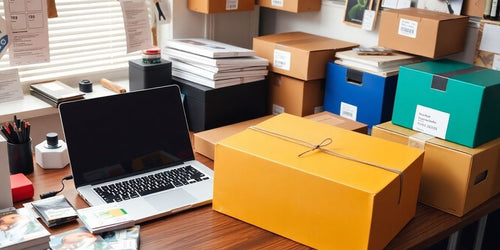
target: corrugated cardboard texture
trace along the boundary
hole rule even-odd
[[[414,8],[409,8],[405,9],[383,10],[381,16],[379,34],[379,46],[430,58],[437,58],[463,51],[466,37],[468,21],[468,17]],[[418,24],[415,30],[415,38],[399,34],[400,23],[401,19],[413,21]]]

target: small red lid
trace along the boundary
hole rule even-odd
[[[148,55],[159,54],[161,53],[161,49],[157,47],[152,48],[141,51],[144,52],[142,53]]]

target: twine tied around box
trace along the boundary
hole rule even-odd
[[[402,191],[403,187],[403,171],[395,169],[377,164],[354,158],[354,157],[349,156],[338,153],[326,148],[325,147],[333,143],[333,139],[328,137],[326,138],[318,144],[315,144],[305,140],[293,137],[280,133],[266,129],[260,128],[255,126],[251,126],[248,128],[265,134],[266,134],[297,144],[304,146],[309,148],[309,149],[299,154],[297,157],[301,157],[306,154],[313,151],[318,150],[325,153],[345,159],[353,161],[382,169],[391,172],[398,174],[400,181],[400,187],[398,199],[398,204],[400,204]]]

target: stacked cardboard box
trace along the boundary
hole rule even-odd
[[[357,44],[342,41],[306,33],[302,32],[286,32],[288,33],[273,34],[253,38],[253,50],[261,57],[268,59],[270,63],[270,71],[276,73],[268,79],[270,79],[270,95],[269,110],[275,114],[284,112],[300,116],[307,115],[322,111],[322,106],[324,91],[324,80],[326,76],[326,66],[328,62],[334,60],[336,52],[353,48],[357,46]],[[297,96],[302,97],[297,100]]]
[[[375,126],[372,131],[372,135],[420,148],[425,149],[425,154],[419,198],[421,202],[458,216],[462,216],[488,199],[500,192],[500,159],[498,153],[500,149],[500,118],[497,113],[500,108],[500,71],[493,70],[446,59],[401,66],[391,123],[386,123]]]

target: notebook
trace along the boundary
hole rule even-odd
[[[108,96],[62,103],[59,107],[59,111],[67,146],[75,186],[79,194],[89,205],[94,206],[107,203],[116,202],[138,223],[206,204],[211,203],[213,192],[213,171],[195,159],[191,143],[186,119],[181,99],[180,89],[176,84]],[[130,186],[138,188],[140,192],[127,193]],[[113,188],[122,190],[113,192]]]

